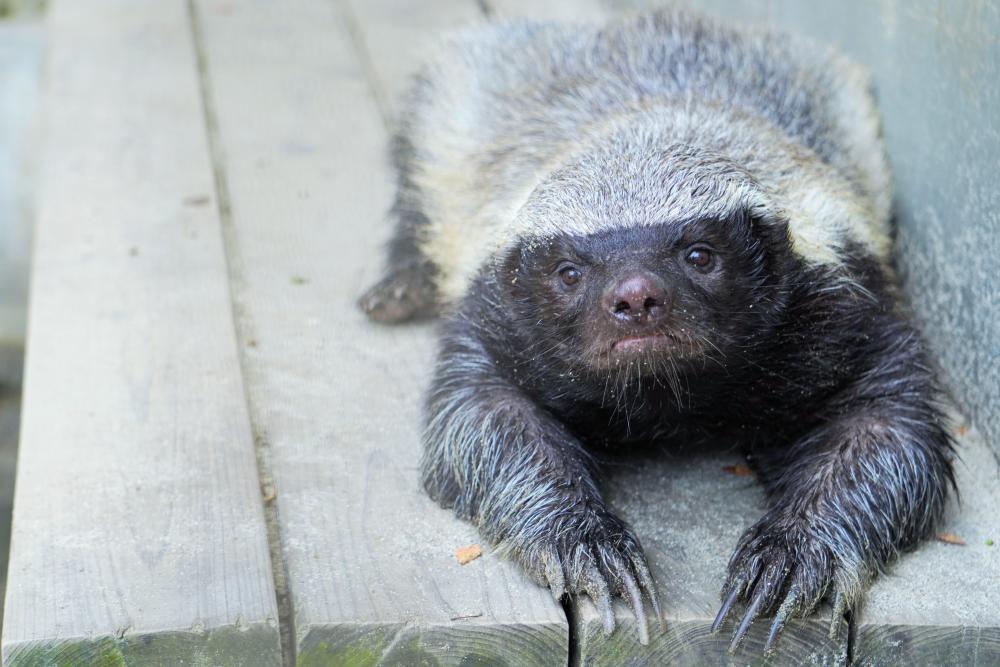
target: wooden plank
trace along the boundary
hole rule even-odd
[[[51,6],[45,152],[33,267],[22,430],[3,642],[4,665],[170,664],[271,665],[280,663],[276,610],[251,430],[242,385],[218,218],[212,203],[213,185],[188,16],[182,0],[140,3],[129,0],[63,0]]]
[[[419,410],[433,355],[432,329],[425,327],[378,327],[367,322],[354,303],[363,289],[377,277],[390,224],[385,218],[392,192],[386,155],[388,136],[345,21],[346,4],[321,0],[300,0],[275,6],[245,0],[203,0],[196,5],[202,28],[232,216],[231,256],[254,418],[270,459],[295,625],[298,664],[480,664],[538,665],[565,662],[568,649],[567,622],[559,606],[512,565],[491,553],[463,567],[455,561],[454,549],[480,541],[476,531],[427,499],[417,480]],[[399,57],[413,57],[408,45],[418,40],[399,37]]]
[[[854,654],[855,664],[867,667],[878,667],[901,664],[954,665],[1000,665],[1000,556],[1000,488],[996,456],[975,430],[961,426],[956,429],[960,458],[956,470],[961,502],[952,499],[941,531],[959,537],[966,545],[934,541],[924,544],[915,552],[902,556],[887,576],[875,581],[858,620]]]

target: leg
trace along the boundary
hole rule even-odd
[[[433,263],[424,256],[419,247],[419,239],[428,222],[421,208],[419,193],[409,177],[409,162],[412,153],[407,138],[400,136],[395,140],[394,155],[399,178],[396,200],[391,213],[397,220],[396,229],[388,247],[387,267],[383,278],[363,294],[358,303],[362,310],[374,321],[385,323],[396,323],[430,317],[437,313],[438,302],[435,278],[437,272]]]
[[[928,536],[941,514],[949,487],[954,485],[951,466],[952,445],[934,401],[933,379],[924,362],[919,340],[909,334],[890,347],[872,370],[843,394],[830,419],[796,443],[788,452],[764,460],[773,509],[744,534],[729,564],[729,575],[723,591],[724,602],[714,625],[718,630],[737,601],[747,602],[747,609],[734,637],[730,650],[735,652],[755,617],[776,610],[766,649],[772,649],[788,617],[807,615],[824,596],[832,595],[836,616],[856,604],[872,576],[897,552]]]
[[[640,545],[628,526],[611,512],[599,494],[587,454],[569,431],[503,375],[469,325],[455,319],[446,331],[428,404],[428,422],[424,436],[423,480],[429,494],[443,505],[453,507],[458,515],[476,523],[483,535],[516,560],[542,585],[548,585],[556,599],[568,594],[587,593],[602,613],[607,633],[614,629],[612,595],[620,596],[632,605],[638,624],[641,643],[649,642],[642,596],[648,596],[658,620],[662,623],[657,595]]]
[[[433,317],[438,311],[436,287],[434,281],[435,269],[429,261],[400,265],[393,265],[382,279],[363,294],[358,303],[361,308],[373,321],[390,324]]]

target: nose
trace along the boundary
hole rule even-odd
[[[657,323],[665,317],[669,310],[669,300],[666,288],[662,280],[648,271],[639,271],[628,274],[611,285],[604,295],[604,303],[605,309],[613,319],[622,324],[640,325]]]

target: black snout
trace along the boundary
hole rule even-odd
[[[605,309],[613,319],[622,324],[638,325],[659,323],[668,313],[670,305],[667,290],[662,280],[650,272],[644,271],[637,271],[627,274],[611,285],[604,295],[603,300]]]

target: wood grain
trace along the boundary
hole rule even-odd
[[[386,155],[388,135],[368,76],[379,76],[358,52],[359,27],[367,44],[376,44],[379,26],[358,22],[344,2],[307,0],[271,5],[242,0],[197,2],[219,132],[219,147],[231,214],[229,248],[254,422],[270,461],[294,616],[297,658],[300,665],[341,664],[556,664],[565,662],[569,639],[565,615],[549,595],[492,552],[463,567],[456,562],[454,549],[480,541],[473,527],[458,521],[426,497],[418,483],[420,405],[434,352],[431,327],[381,327],[368,323],[354,303],[364,287],[377,277],[390,224],[385,218],[392,192]],[[403,32],[394,37],[395,58],[416,59],[410,48],[421,36]]]
[[[249,419],[238,361],[224,258],[188,18],[184,2],[135,3],[128,0],[64,0],[51,6],[45,151],[33,267],[21,441],[3,641],[4,665],[162,664],[273,665],[280,661],[276,611]]]

